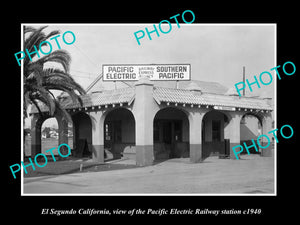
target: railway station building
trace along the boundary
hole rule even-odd
[[[253,127],[257,130],[259,135],[265,134],[272,138],[268,132],[272,130],[272,115],[273,107],[271,98],[238,96],[235,90],[229,89],[216,82],[207,82],[195,81],[179,82],[178,87],[168,87],[161,85],[157,82],[150,81],[148,77],[142,77],[130,87],[108,90],[98,90],[94,88],[81,97],[83,105],[74,104],[67,96],[61,98],[61,104],[71,116],[73,125],[73,144],[72,155],[88,155],[96,162],[103,163],[108,152],[116,159],[120,158],[127,152],[135,155],[136,164],[140,166],[152,165],[157,160],[180,157],[188,157],[192,163],[201,162],[211,155],[236,159],[231,148],[252,138],[246,136]],[[31,112],[32,119],[31,124],[31,157],[41,152],[41,127],[47,116],[41,117],[34,107]],[[58,123],[59,133],[59,144],[68,142],[68,121],[61,115],[55,115]],[[261,156],[272,156],[273,152],[271,148],[259,149]],[[249,116],[253,117],[248,128],[244,125],[245,118]],[[44,108],[45,114],[48,109]],[[267,141],[262,138],[262,142]]]

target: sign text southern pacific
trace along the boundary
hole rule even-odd
[[[156,65],[150,64],[136,64],[132,65],[130,64],[126,65],[122,64],[111,64],[107,65],[103,65],[103,81],[137,81],[141,77],[147,76],[151,80],[191,80],[191,64],[154,64]]]

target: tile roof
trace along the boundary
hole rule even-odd
[[[82,99],[83,105],[82,107],[88,107],[106,105],[113,104],[128,103],[130,104],[134,99],[135,93],[134,88],[121,88],[123,89],[107,90],[102,92],[86,94],[87,95],[81,95],[80,98]],[[71,98],[69,97],[65,97],[60,103],[62,107],[66,109],[79,108],[81,104],[72,102]],[[48,111],[48,107],[42,103],[40,105],[41,111]],[[36,113],[38,112],[35,106],[33,106],[31,110],[31,113]]]
[[[202,105],[223,106],[254,109],[267,110],[272,110],[272,107],[268,104],[266,100],[257,98],[244,97],[240,98],[236,96],[224,95],[208,93],[204,93],[182,89],[163,88],[159,87],[154,87],[153,97],[158,103],[163,102],[177,103],[188,104]]]
[[[266,100],[257,98],[249,97],[244,97],[240,98],[236,96],[226,95],[222,94],[204,93],[199,92],[195,91],[191,91],[186,89],[180,89],[161,87],[154,87],[153,92],[153,97],[159,105],[162,102],[188,104],[201,105],[222,106],[244,108],[252,109],[269,110],[273,110]],[[127,103],[131,104],[135,97],[135,87],[129,87],[127,88],[117,89],[111,90],[107,90],[100,92],[95,92],[88,94],[80,96],[83,102],[83,107],[87,107],[109,105],[114,104]],[[61,102],[62,107],[66,109],[78,108],[80,107],[79,103],[73,103],[70,97],[65,97]],[[48,111],[48,107],[41,103],[41,111]],[[31,113],[36,113],[38,112],[36,108],[32,106]]]
[[[202,91],[203,92],[207,93],[224,94],[227,92],[228,88],[221,84],[217,82],[205,81],[195,80],[192,80],[188,81],[178,81],[178,84],[176,81],[152,81],[155,87],[175,88],[177,84],[179,89],[185,89],[192,83],[196,83]],[[94,85],[87,93],[91,93],[95,91],[102,90],[103,90],[105,85],[106,89],[109,85],[109,88],[114,88],[115,84],[111,82],[106,81],[104,85],[103,82],[99,82]],[[118,81],[118,87],[127,87],[129,86]],[[135,81],[127,81],[125,82],[133,87],[134,87],[134,85]]]
[[[123,89],[106,90],[101,92],[95,93],[95,92],[90,94],[82,95],[81,98],[83,102],[83,107],[87,107],[105,105],[113,104],[126,103],[131,103],[134,99],[135,93],[134,88],[121,88]],[[68,98],[67,101],[69,101],[61,104],[66,108],[74,108],[79,107],[79,104],[76,104],[72,103],[71,99]]]

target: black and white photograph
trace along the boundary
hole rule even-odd
[[[276,134],[272,132],[276,127],[276,106],[275,101],[276,87],[276,24],[190,24],[183,22],[179,24],[166,21],[158,24],[22,24],[24,48],[28,50],[16,54],[16,62],[23,65],[23,97],[24,114],[23,165],[12,167],[13,175],[21,173],[23,195],[196,195],[276,195]],[[294,63],[285,64],[286,73],[292,73]],[[285,127],[283,131],[288,137],[289,127]]]
[[[111,223],[136,219],[141,223],[153,218],[163,222],[164,218],[185,222],[192,220],[201,223],[206,220],[214,223],[216,219],[233,221],[239,217],[248,222],[265,219],[292,218],[298,208],[290,204],[295,199],[298,168],[297,141],[298,95],[296,43],[297,33],[295,6],[290,3],[258,4],[254,2],[213,4],[209,7],[199,2],[196,7],[185,6],[176,2],[161,4],[150,2],[129,3],[108,5],[101,2],[31,2],[9,8],[2,21],[4,42],[3,65],[2,143],[7,145],[2,147],[7,188],[3,194],[9,197],[3,214],[12,222],[20,217],[35,222],[53,221],[61,223],[65,219],[69,222],[107,221]]]

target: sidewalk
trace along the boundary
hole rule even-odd
[[[24,194],[30,193],[61,194],[135,194],[189,194],[193,193],[202,194],[240,193],[259,194],[274,193],[274,158],[268,157],[261,157],[257,155],[244,155],[241,160],[221,159],[214,157],[207,158],[204,162],[194,164],[190,163],[188,158],[181,158],[164,161],[148,167],[137,167],[131,164],[132,160],[122,160],[109,163],[105,165],[91,165],[84,168],[83,172],[79,172],[60,175],[55,175],[39,177],[24,178]]]
[[[79,158],[69,158],[66,160],[58,160],[55,162],[48,161],[47,165],[41,168],[36,166],[34,171],[31,166],[26,168],[28,172],[27,174],[23,173],[25,178],[30,177],[36,177],[52,175],[58,175],[91,171],[89,172],[104,171],[113,170],[117,169],[136,168],[134,160],[126,159],[122,159],[107,161],[106,160],[104,164],[102,163],[93,162],[93,160],[89,158],[77,159]],[[26,161],[25,164],[29,164]]]

